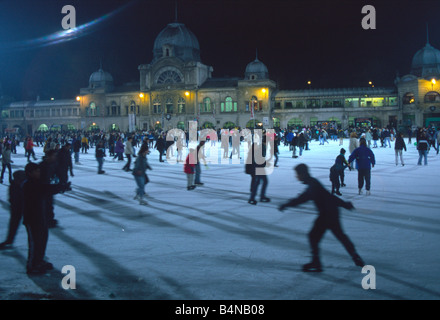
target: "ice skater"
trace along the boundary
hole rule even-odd
[[[349,210],[354,209],[353,203],[345,201],[329,193],[318,180],[310,176],[308,166],[304,164],[298,164],[295,168],[297,179],[308,186],[306,190],[300,195],[283,204],[279,208],[280,212],[284,210],[288,207],[294,207],[308,201],[314,201],[319,211],[319,216],[315,221],[313,227],[308,235],[311,248],[312,257],[312,261],[303,266],[303,271],[308,272],[322,272],[322,267],[319,254],[319,243],[327,229],[331,230],[334,235],[343,245],[353,260],[356,266],[364,267],[365,263],[356,251],[354,245],[349,238],[344,232],[340,223],[339,212],[339,206]]]
[[[362,189],[365,181],[366,194],[370,196],[371,174],[371,168],[375,166],[375,157],[373,152],[367,147],[365,138],[360,138],[360,146],[353,151],[349,157],[348,161],[351,165],[356,159],[356,168],[358,171],[358,189],[359,187],[358,193],[362,195]]]

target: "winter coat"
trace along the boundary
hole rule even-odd
[[[148,163],[146,156],[140,155],[136,158],[132,174],[135,176],[140,176],[145,175],[147,169],[150,169],[151,171],[151,168]]]
[[[191,153],[189,153],[185,161],[184,168],[184,172],[187,174],[194,174],[195,172],[195,158],[193,154]]]
[[[124,145],[121,139],[117,141],[115,147],[114,152],[117,153],[123,153],[124,151]]]
[[[349,140],[349,152],[352,153],[355,149],[359,147],[359,140],[357,138],[353,137],[352,136]]]
[[[9,149],[5,148],[2,153],[2,164],[4,164],[4,165],[12,163],[11,158],[11,149]]]
[[[356,164],[358,169],[370,169],[372,168],[370,167],[375,165],[375,157],[373,152],[367,146],[363,145],[360,146],[353,151],[349,157],[348,162],[351,163],[355,160],[356,160]]]
[[[319,219],[323,219],[330,224],[339,218],[339,207],[342,207],[348,209],[352,208],[352,204],[350,202],[346,202],[327,191],[318,180],[310,176],[305,179],[303,183],[307,185],[307,189],[300,195],[296,198],[292,199],[288,202],[282,205],[285,207],[294,207],[308,201],[314,201],[315,204],[319,212]]]
[[[395,143],[395,150],[403,150],[403,148],[406,152],[407,151],[405,142],[404,141],[402,137],[401,136],[397,136]]]
[[[134,154],[134,151],[132,146],[132,142],[128,141],[127,141],[125,146],[124,153],[127,154]]]

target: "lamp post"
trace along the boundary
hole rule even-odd
[[[432,78],[431,83],[432,91],[434,91],[433,87],[436,83],[436,79],[434,78]]]

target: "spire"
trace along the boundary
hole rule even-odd
[[[427,44],[431,44],[429,42],[429,32],[428,23],[426,23],[426,30],[427,40]]]
[[[102,57],[100,60],[100,69],[98,70],[102,70]]]
[[[258,50],[256,47],[256,61],[258,61]]]
[[[177,4],[177,0],[175,2],[175,22],[178,22],[177,16],[178,8]]]

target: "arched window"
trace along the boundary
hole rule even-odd
[[[155,99],[153,102],[153,113],[156,114],[160,114],[162,113],[162,109],[161,102],[159,99]]]
[[[230,121],[229,121],[225,123],[224,123],[223,127],[224,129],[228,129],[230,130],[234,128],[235,128],[235,123],[234,123]]]
[[[427,93],[424,98],[424,102],[427,103],[436,102],[440,102],[440,95],[439,93],[434,91],[431,91]]]
[[[178,113],[184,113],[186,112],[185,109],[186,102],[184,98],[180,97],[178,100]]]
[[[221,112],[237,112],[237,102],[234,102],[231,97],[226,97],[226,98],[224,102],[221,102]]]
[[[411,104],[415,102],[415,97],[413,93],[406,93],[403,97],[403,104]]]
[[[96,116],[97,114],[96,108],[97,110],[97,108],[95,103],[93,102],[91,102],[89,106],[88,115],[91,116]]]
[[[169,114],[173,114],[173,102],[171,98],[168,98],[166,101],[166,113]]]
[[[201,112],[211,112],[211,99],[209,97],[205,97],[207,98],[204,98],[203,103],[203,110],[202,108]]]
[[[50,130],[49,129],[47,125],[46,124],[42,124],[38,127],[37,131],[45,132]]]

